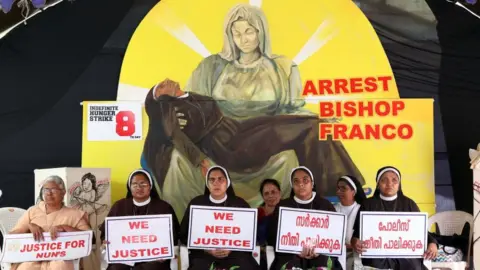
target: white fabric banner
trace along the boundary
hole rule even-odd
[[[107,258],[108,263],[122,263],[126,264],[164,259],[170,259],[174,258],[174,247],[172,219],[172,215],[168,214],[166,215],[152,215],[132,216],[108,217],[105,219],[106,235],[105,239],[109,242],[106,246]]]
[[[364,247],[366,251],[362,253],[361,258],[422,258],[428,244],[427,240],[428,234],[428,213],[420,212],[361,212],[360,217],[360,238],[363,242]]]
[[[193,249],[223,249],[241,251],[254,251],[256,244],[257,220],[257,209],[245,208],[215,207],[200,206],[192,205],[190,209],[188,248]]]
[[[340,213],[316,210],[294,208],[280,207],[279,211],[278,230],[276,244],[276,252],[300,254],[304,246],[315,247],[315,252],[321,254],[337,257],[344,255],[344,247],[346,227],[346,218],[344,214]]]
[[[92,231],[83,231],[79,232],[59,232],[56,240],[51,240],[50,233],[44,233],[44,241],[40,242],[35,241],[31,233],[25,234],[8,234],[4,236],[3,251],[1,261],[3,263],[15,263],[41,261],[73,260],[89,256],[92,248]]]

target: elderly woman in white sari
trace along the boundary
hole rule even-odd
[[[64,181],[59,176],[51,176],[45,179],[40,192],[40,202],[34,206],[30,207],[17,223],[15,227],[10,232],[10,234],[17,234],[32,233],[36,241],[44,241],[43,232],[49,232],[53,240],[56,239],[58,232],[73,232],[90,230],[87,214],[79,210],[67,207],[63,203],[66,190]],[[74,268],[72,261],[43,261],[41,262],[26,262],[12,265],[12,270],[73,270]]]
[[[213,98],[224,116],[240,122],[254,118],[277,115],[298,115],[316,117],[303,107],[305,103],[301,96],[302,83],[297,65],[285,56],[272,55],[267,21],[262,9],[246,4],[239,4],[232,8],[226,18],[224,25],[224,46],[222,52],[206,57],[194,71],[184,91],[194,93]],[[160,165],[150,162],[148,166],[156,178],[157,182],[163,182],[161,187],[163,198],[171,203],[180,218],[190,199],[203,192],[202,173],[214,162],[210,159],[206,159],[199,164],[193,164],[176,148],[171,155],[170,166],[160,168],[161,173],[156,173]],[[254,191],[264,179],[287,179],[280,183],[284,192],[283,196],[288,196],[289,184],[287,175],[291,169],[298,166],[302,159],[292,150],[286,150],[272,156],[261,168],[239,171],[231,170],[232,179],[235,179],[234,185],[239,195],[252,205],[256,206],[262,203],[262,196]],[[352,174],[363,180],[357,169],[349,170],[342,166],[334,166],[327,172],[320,172],[316,176],[319,181],[319,186],[326,190],[331,188],[334,196],[337,178],[346,173]],[[185,115],[185,119],[180,119],[181,124],[186,131],[189,127],[188,117],[189,113],[179,110],[178,115]],[[337,163],[346,163],[353,164],[347,155],[347,158],[337,158]],[[339,147],[331,147],[341,152],[346,152],[340,142],[335,142]],[[144,150],[145,159],[150,160],[153,155]],[[326,187],[327,179],[332,180],[332,187]],[[197,114],[208,114],[198,109]],[[335,158],[334,152],[331,159]]]

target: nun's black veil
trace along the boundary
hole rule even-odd
[[[126,198],[131,198],[133,197],[129,184],[132,178],[137,175],[141,174],[145,176],[147,180],[152,178],[149,175],[142,171],[138,171],[134,173],[133,173],[127,181],[126,187],[127,185],[127,191]],[[151,188],[150,193],[150,197],[153,199],[160,199],[160,197],[156,189],[155,185]],[[153,182],[152,183],[153,185]]]
[[[377,172],[376,179],[377,179],[382,176],[378,175],[384,170],[387,169],[391,169],[391,171],[397,171],[400,177],[399,182],[399,188],[397,194],[400,197],[404,197],[404,195],[402,189],[401,172],[396,168],[392,166],[387,166],[380,168]],[[373,197],[379,198],[381,193],[379,188],[378,187],[378,180],[377,182],[376,189],[374,193]]]
[[[347,177],[351,179],[355,185],[355,187],[352,186],[350,182],[345,179],[341,178],[338,179],[337,183],[340,181],[342,181],[348,184],[352,189],[356,189],[356,191],[354,197],[355,201],[359,204],[361,205],[367,198],[365,193],[361,184],[356,177],[349,175],[345,175],[345,177]]]
[[[209,175],[212,171],[217,170],[223,173],[228,175],[224,175],[227,180],[228,178],[230,182],[230,186],[227,188],[226,193],[228,197],[235,197],[236,195],[233,188],[233,184],[227,170],[223,169],[222,168],[218,166],[214,166],[214,168],[210,169],[208,173],[209,173],[206,177],[208,180],[209,176]],[[207,186],[207,183],[205,183],[204,195],[207,196],[211,195],[210,194],[210,192]]]

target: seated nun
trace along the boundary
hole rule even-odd
[[[206,173],[206,185],[204,195],[198,196],[191,200],[186,210],[181,224],[180,235],[180,240],[182,244],[187,245],[189,230],[189,225],[190,207],[193,205],[205,206],[224,207],[250,208],[249,204],[243,199],[235,195],[227,170],[219,166],[211,166]],[[220,249],[212,250],[203,250],[191,249],[189,259],[189,270],[228,269],[251,270],[259,269],[259,266],[253,257],[251,252],[232,251]]]
[[[39,203],[29,208],[17,223],[15,227],[10,232],[10,234],[17,234],[32,233],[35,241],[44,241],[43,232],[49,232],[53,241],[56,239],[59,232],[73,232],[90,230],[87,214],[83,211],[65,206],[63,202],[66,191],[65,184],[62,178],[58,176],[50,176],[45,179],[40,191]],[[18,264],[12,264],[12,270],[73,270],[74,266],[72,261],[44,261],[40,262],[26,262]]]
[[[174,211],[170,204],[160,199],[158,194],[153,184],[152,178],[148,172],[142,169],[138,169],[130,173],[127,183],[127,193],[125,198],[118,201],[113,205],[107,217],[130,216],[150,215],[171,214],[172,216],[173,235],[175,246],[178,242],[177,234],[179,230],[179,223]],[[109,264],[107,270],[166,270],[175,269],[178,267],[171,267],[171,263],[176,264],[176,260],[160,260],[156,261],[135,263],[133,267],[125,264]],[[105,222],[100,227],[102,241],[106,246],[108,243],[105,239]]]
[[[403,194],[401,183],[401,172],[396,168],[389,165],[378,170],[376,178],[377,186],[373,197],[366,199],[361,206],[359,210],[355,221],[353,234],[351,244],[354,251],[360,254],[365,250],[362,247],[362,243],[359,238],[360,232],[360,213],[369,211],[382,212],[420,212],[420,209],[414,201]],[[412,270],[423,270],[428,268],[423,265],[423,259],[413,259],[384,258],[380,259],[362,259],[362,265],[381,269],[403,270],[407,269]],[[430,260],[436,257],[437,253],[437,244],[434,238],[428,233],[428,246],[424,256],[425,259]]]
[[[366,197],[360,182],[353,176],[346,175],[339,178],[337,182],[337,189],[336,194],[339,199],[339,203],[335,205],[336,211],[344,214],[347,218],[347,224],[346,231],[345,242],[347,249],[347,270],[353,269],[354,260],[353,255],[352,249],[350,244],[353,232],[353,228],[357,214],[360,208]]]
[[[314,180],[312,172],[306,167],[300,166],[292,170],[290,177],[290,183],[292,187],[292,192],[290,198],[282,200],[275,209],[272,219],[269,224],[268,237],[267,241],[269,246],[276,246],[276,242],[278,231],[279,208],[282,207],[296,208],[312,210],[318,210],[336,212],[334,206],[326,199],[315,193]],[[329,257],[320,254],[316,254],[313,247],[304,247],[300,255],[275,252],[275,258],[270,268],[271,270],[290,269],[300,268],[301,269],[315,269],[328,266]],[[334,257],[331,261],[336,260]]]

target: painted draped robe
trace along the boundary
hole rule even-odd
[[[215,101],[222,115],[230,120],[224,120],[224,136],[217,139],[217,146],[231,138],[231,133],[237,130],[237,123],[249,121],[251,126],[250,135],[267,124],[260,119],[269,116],[283,116],[290,117],[290,124],[280,124],[270,129],[277,132],[268,136],[279,137],[279,141],[288,141],[290,137],[298,136],[298,131],[288,133],[297,127],[291,123],[302,122],[294,117],[315,119],[317,116],[302,108],[305,103],[301,95],[301,82],[297,66],[284,57],[275,57],[271,59],[264,56],[250,65],[241,65],[237,61],[229,62],[217,55],[213,55],[204,59],[193,73],[185,91],[198,94]],[[180,218],[189,200],[203,192],[203,177],[198,163],[205,155],[213,165],[221,160],[234,160],[221,155],[211,155],[218,149],[207,149],[204,156],[197,154],[197,159],[193,160],[176,146],[169,153],[159,159],[169,159],[166,163],[143,162],[154,175],[157,181],[162,183],[161,190],[163,198],[171,203]],[[229,168],[235,189],[251,206],[258,206],[262,201],[261,194],[255,192],[263,179],[270,178],[279,180],[284,197],[288,195],[289,183],[286,177],[293,168],[299,166],[299,160],[303,161],[307,160],[308,154],[317,155],[319,148],[303,145],[305,153],[301,158],[293,148],[279,149],[265,160],[262,156],[262,161],[252,166],[244,166],[241,170]],[[329,166],[328,177],[336,178],[348,172],[363,180],[360,173],[351,160],[340,142],[331,143],[333,148],[338,147],[343,157],[330,159],[341,166]],[[187,119],[185,130],[199,129],[194,123],[209,121],[212,111],[203,111],[202,106],[209,106],[197,103],[196,108],[191,108],[195,113],[186,107],[178,106],[175,113],[182,113]],[[173,143],[164,138],[167,143],[158,143],[155,150],[145,144],[143,156],[145,158],[146,151],[158,151],[158,145],[162,148],[159,152],[167,152]],[[323,177],[314,175],[322,184],[325,191],[327,182]],[[247,137],[244,142],[259,141],[259,138]],[[310,132],[310,138],[319,141],[311,136],[317,136],[319,130]],[[268,137],[258,131],[256,137],[263,135],[268,144]],[[158,128],[150,122],[149,131]],[[203,131],[208,130],[209,126],[202,122]],[[342,163],[346,160],[349,164],[346,171]],[[199,116],[204,116],[203,120],[193,120]],[[240,163],[247,159],[241,158],[236,161]],[[251,144],[259,148],[259,144]],[[151,153],[147,159],[152,159]],[[146,104],[148,106],[149,93]],[[176,117],[173,113],[169,117]],[[309,128],[313,128],[311,122]],[[329,193],[334,192],[333,188]]]

